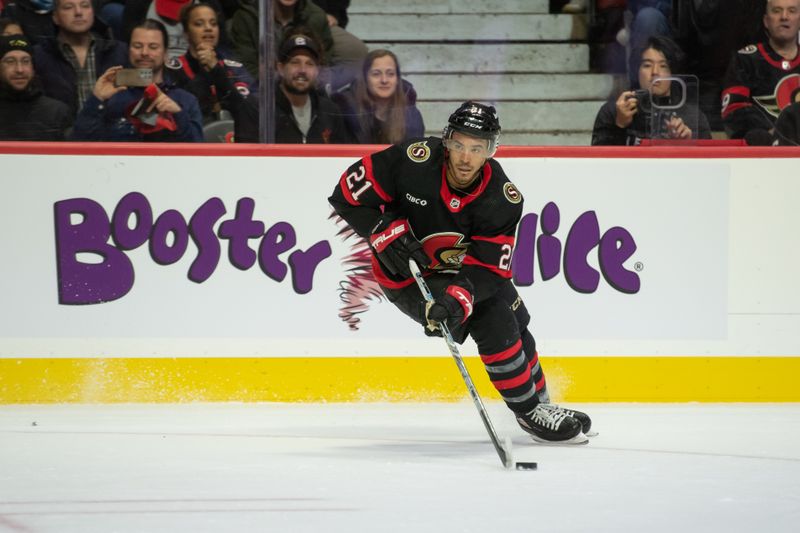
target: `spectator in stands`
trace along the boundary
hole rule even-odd
[[[642,139],[652,137],[651,124],[655,110],[646,101],[657,104],[669,99],[671,87],[671,83],[657,79],[670,76],[680,71],[683,55],[677,44],[669,38],[654,36],[649,38],[641,48],[633,52],[638,60],[636,67],[638,79],[631,89],[623,92],[615,99],[610,100],[601,107],[597,115],[592,136],[592,145],[638,145]],[[670,115],[665,124],[659,124],[669,138],[685,140],[692,139],[710,139],[711,135],[707,119],[694,104],[688,104]],[[694,131],[685,121],[689,116],[697,116],[698,131]],[[641,93],[637,94],[636,88],[647,91],[647,98]]]
[[[627,0],[627,9],[632,17],[630,24],[629,45],[631,49],[639,49],[649,37],[655,35],[672,37],[672,29],[670,22],[672,11],[672,0]]]
[[[96,141],[148,141],[203,142],[202,117],[197,99],[189,93],[164,82],[164,64],[167,58],[168,35],[166,29],[159,21],[146,20],[133,28],[129,50],[129,62],[136,69],[152,69],[152,84],[146,87],[136,87],[116,86],[115,81],[121,66],[112,67],[100,76],[94,87],[93,95],[89,97],[77,117],[73,131],[73,138],[77,140]]]
[[[90,32],[94,22],[94,10],[90,0],[54,0],[53,21],[58,29],[56,37],[47,38],[34,47],[34,59],[43,83],[45,94],[69,105],[74,117],[92,93],[95,82],[101,73],[113,66],[125,63],[127,58],[127,47],[121,42],[101,38]]]
[[[124,11],[126,0],[97,0],[97,18],[103,23],[110,33],[110,37],[115,40],[124,41],[125,37],[123,27]]]
[[[0,18],[0,36],[13,35],[23,35],[24,33],[23,29],[18,23],[13,20],[9,18]]]
[[[310,32],[317,41],[322,43],[322,48],[319,52],[319,64],[325,64],[333,43],[330,27],[325,12],[309,0],[272,0],[274,5],[274,19],[273,26],[276,51],[285,36],[302,26],[306,35]],[[241,0],[240,7],[233,16],[231,27],[231,38],[236,56],[240,59],[249,72],[257,73],[259,62],[258,0]]]
[[[176,59],[188,50],[188,41],[180,22],[180,11],[186,5],[191,4],[193,0],[125,0],[122,24],[124,36],[124,40],[128,41],[134,27],[146,19],[156,20],[162,23],[167,31],[170,45],[167,51],[168,60]]]
[[[661,36],[672,37],[673,33],[670,21],[672,10],[672,0],[627,0],[627,7],[624,15],[625,25],[618,33],[615,39],[629,51],[639,50],[650,36]],[[635,84],[638,76],[635,65],[639,60],[633,53],[629,54],[628,76],[630,84]]]
[[[212,4],[200,0],[200,2],[186,5],[181,12],[181,23],[188,38],[189,48],[187,53],[179,57],[177,62],[167,63],[171,80],[175,80],[177,86],[193,94],[199,101],[204,123],[207,126],[224,119],[223,110],[229,113],[234,122],[234,139],[238,142],[258,142],[258,118],[257,103],[251,93],[256,86],[252,77],[241,63],[230,58],[229,54],[219,46],[220,30],[219,24],[220,14]]]
[[[275,136],[277,143],[346,143],[350,140],[343,122],[339,108],[328,98],[316,88],[321,53],[320,46],[309,34],[293,33],[288,35],[279,48],[277,69],[279,77],[278,88],[275,92],[276,119]]]
[[[396,144],[413,137],[420,137],[424,135],[424,123],[420,112],[416,107],[416,93],[412,85],[401,77],[400,66],[395,54],[387,50],[380,49],[371,51],[364,60],[361,74],[358,80],[345,90],[336,95],[335,100],[341,108],[351,135],[358,143],[369,144]]]
[[[798,33],[800,29],[800,0],[768,0],[763,22],[768,37],[765,41],[747,46],[734,55],[726,75],[722,93],[722,116],[726,130],[731,138],[743,138],[755,130],[773,131],[775,121],[783,108],[798,100],[800,82],[800,56],[798,48]]]
[[[775,135],[778,145],[785,146],[800,146],[800,102],[796,102],[789,105],[782,110],[775,124]]]
[[[10,18],[18,23],[22,27],[24,35],[26,35],[34,45],[45,38],[54,36],[55,32],[52,20],[53,0],[12,0],[7,3],[3,13],[4,17]]]
[[[345,30],[349,20],[347,10],[350,4],[350,0],[314,0],[315,4],[325,11],[333,42],[330,52],[331,76],[331,91],[335,92],[356,80],[363,62],[368,52],[367,46],[357,37]]]
[[[765,10],[766,0],[679,0],[676,32],[680,36],[682,45],[687,54],[688,60],[686,67],[687,74],[692,74],[698,77],[700,85],[700,107],[709,119],[712,130],[717,131],[724,130],[721,114],[721,95],[723,83],[733,52],[751,43],[760,41],[764,39],[763,15]]]
[[[36,77],[34,69],[31,44],[27,37],[18,34],[9,36],[0,36],[0,140],[10,140],[29,141],[40,140],[59,141],[64,140],[66,131],[70,125],[72,116],[67,106],[63,103],[43,95]]]

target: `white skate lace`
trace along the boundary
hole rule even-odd
[[[538,405],[549,412],[553,412],[554,413],[558,412],[563,413],[567,416],[574,416],[575,412],[571,410],[561,407],[555,404],[547,403],[543,403]]]
[[[558,430],[562,421],[568,416],[562,409],[551,409],[545,408],[545,404],[539,404],[536,408],[531,411],[528,415],[534,423],[545,427],[554,431]]]

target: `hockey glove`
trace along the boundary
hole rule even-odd
[[[466,286],[458,285],[449,285],[442,296],[438,298],[433,302],[428,303],[426,307],[426,319],[428,324],[426,327],[426,333],[435,335],[439,328],[440,323],[445,322],[451,330],[465,322],[469,318],[473,311],[473,299],[471,282],[467,281],[461,283]]]
[[[413,235],[406,218],[395,218],[387,213],[381,216],[373,229],[369,240],[370,244],[382,266],[391,274],[405,278],[412,277],[408,265],[409,259],[413,258],[422,269],[430,264],[430,259],[424,251],[421,244]]]

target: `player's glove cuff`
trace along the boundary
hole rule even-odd
[[[472,315],[474,308],[474,299],[471,291],[467,288],[463,286],[454,284],[448,286],[443,295],[433,302],[429,303],[426,307],[426,314],[427,328],[436,330],[441,322],[447,321],[448,327],[456,326],[464,323]]]
[[[379,218],[371,233],[369,241],[381,264],[389,273],[406,278],[411,277],[411,273],[408,267],[408,261],[413,258],[422,269],[430,264],[430,259],[424,251],[421,243],[414,236],[406,218],[395,218],[387,212]]]

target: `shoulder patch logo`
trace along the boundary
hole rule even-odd
[[[756,52],[758,50],[756,45],[752,44],[750,44],[743,48],[738,51],[738,53],[743,54],[752,54]]]
[[[508,201],[514,204],[519,204],[522,200],[522,195],[511,182],[506,182],[503,187],[503,191],[505,196]]]
[[[430,149],[427,145],[427,141],[423,141],[411,144],[407,149],[407,155],[413,162],[418,163],[424,162],[428,160],[430,156]]]
[[[179,70],[182,68],[181,63],[178,57],[172,57],[167,61],[165,66],[170,69],[175,70]]]

